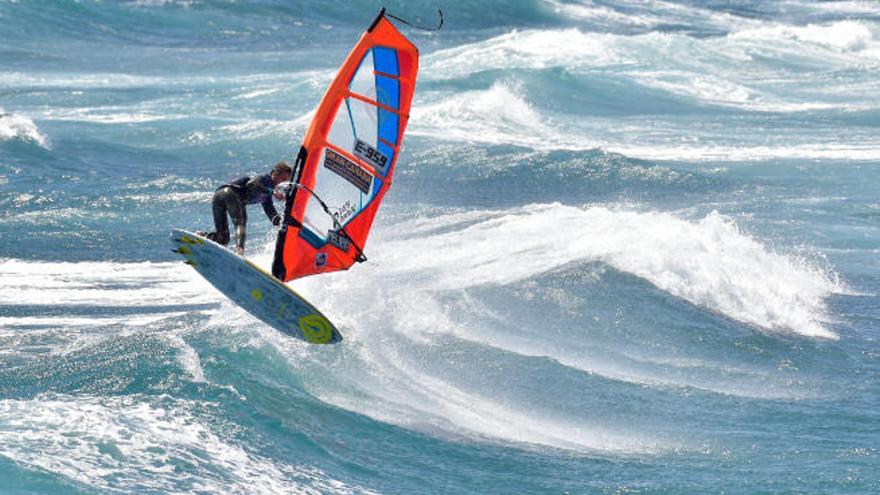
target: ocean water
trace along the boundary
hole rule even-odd
[[[437,5],[446,13],[444,30],[431,33],[400,27],[421,49],[421,73],[396,178],[365,251],[371,261],[344,272],[291,283],[338,325],[346,340],[334,347],[306,346],[267,327],[229,302],[169,252],[169,229],[210,227],[210,196],[219,183],[293,157],[327,82],[381,5],[377,2],[174,0],[0,0],[0,494],[548,493],[663,494],[880,493],[880,7],[876,1],[575,0],[388,2],[389,11],[418,23],[435,24]],[[249,255],[269,267],[276,233],[256,208],[251,214]]]

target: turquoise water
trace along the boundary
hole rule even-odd
[[[421,49],[421,73],[397,175],[365,251],[370,260],[348,272],[299,280],[290,284],[334,321],[346,338],[338,347],[310,347],[279,334],[232,305],[168,251],[169,229],[209,227],[211,193],[222,182],[294,157],[313,110],[342,59],[381,5],[373,2],[81,1],[0,2],[0,493],[406,493],[880,493],[880,193],[880,10],[873,1],[613,1],[445,2],[445,30],[432,34],[401,27]],[[262,266],[270,265],[276,232],[256,208],[251,215],[249,255]],[[434,2],[386,3],[392,13],[433,25]]]

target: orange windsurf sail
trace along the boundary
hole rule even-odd
[[[418,49],[397,30],[385,16],[383,9],[349,54],[322,99],[303,141],[296,163],[295,186],[288,191],[283,224],[278,236],[272,270],[274,276],[285,281],[314,274],[347,269],[354,263],[365,259],[363,252],[372,224],[382,200],[390,186],[408,119],[418,71]]]

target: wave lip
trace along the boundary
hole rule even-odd
[[[0,141],[6,141],[17,140],[34,143],[47,150],[50,147],[48,139],[39,130],[35,123],[29,118],[23,115],[12,113],[6,113],[0,107]]]
[[[779,25],[745,30],[732,34],[730,38],[760,41],[773,42],[787,41],[818,46],[842,52],[855,52],[876,49],[880,36],[865,23],[857,20],[844,20],[827,24],[811,24],[804,26]],[[880,51],[876,51],[879,56]]]
[[[479,72],[495,69],[543,69],[553,67],[563,67],[574,70],[583,68],[630,63],[634,62],[633,58],[617,45],[621,37],[609,34],[585,33],[577,29],[570,28],[562,30],[539,30],[513,31],[487,40],[438,51],[424,56],[425,77],[436,79],[446,79],[463,77]]]
[[[687,221],[668,213],[617,211],[602,207],[577,208],[554,203],[517,208],[457,231],[434,235],[420,240],[418,252],[432,253],[429,260],[407,248],[411,241],[393,241],[385,252],[401,253],[385,264],[423,286],[423,290],[457,290],[488,284],[507,284],[552,271],[572,262],[602,261],[619,270],[643,278],[665,292],[701,307],[765,331],[796,334],[804,337],[838,339],[837,335],[825,326],[830,322],[824,301],[829,295],[845,291],[835,275],[803,259],[774,252],[740,230],[732,219],[714,212],[697,222]]]
[[[447,140],[502,144],[515,140],[520,144],[541,147],[545,142],[544,138],[552,134],[546,127],[541,116],[524,97],[516,85],[497,82],[487,90],[468,91],[442,100],[436,103],[423,105],[413,111],[416,123],[410,130],[412,135],[433,136],[442,136]]]
[[[790,331],[804,336],[836,339],[837,335],[823,325],[828,319],[823,298],[842,289],[834,278],[803,260],[774,253],[752,238],[742,233],[732,220],[714,211],[695,225],[664,214],[651,214],[655,221],[649,229],[652,239],[634,250],[625,249],[608,257],[608,261],[616,267],[645,278],[661,289],[695,304],[712,310],[739,321],[772,331]]]

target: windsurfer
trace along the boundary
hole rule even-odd
[[[270,173],[261,174],[254,177],[244,176],[219,187],[214,194],[212,202],[212,208],[215,227],[215,232],[197,232],[205,237],[222,245],[227,245],[230,239],[227,215],[232,218],[236,233],[236,254],[244,255],[246,233],[247,214],[246,205],[260,203],[269,220],[276,226],[280,225],[282,218],[278,213],[273,204],[273,197],[279,200],[284,200],[284,193],[276,189],[279,184],[289,182],[292,176],[292,169],[285,161],[276,164]]]

